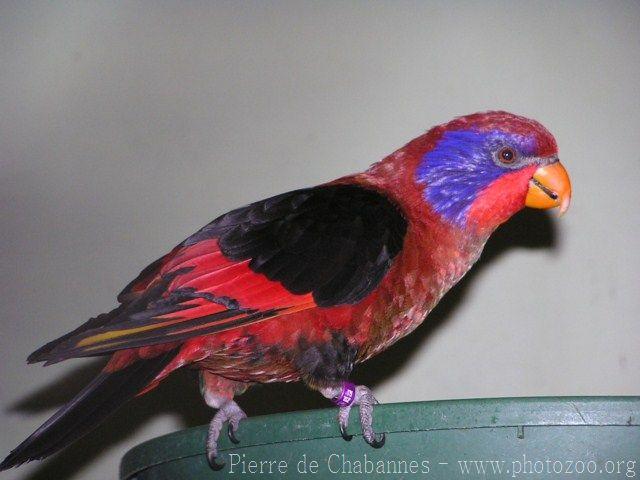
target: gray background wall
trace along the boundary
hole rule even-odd
[[[640,156],[640,4],[636,2],[201,2],[116,2],[44,3],[2,2],[0,9],[0,249],[1,454],[9,451],[86,382],[100,367],[93,361],[71,361],[44,369],[24,364],[25,356],[36,347],[114,305],[114,296],[141,268],[203,224],[232,207],[293,188],[316,184],[368,166],[432,125],[462,114],[488,109],[505,109],[539,119],[556,135],[574,184],[574,206],[561,221],[546,213],[525,213],[497,233],[476,271],[454,291],[417,333],[360,371],[382,402],[488,396],[640,394],[639,252]],[[194,380],[182,374],[137,403],[129,405],[99,430],[55,459],[2,475],[8,479],[115,479],[118,458],[137,442],[177,429],[206,422],[210,413],[199,401]],[[267,388],[271,404],[257,391],[242,402],[251,413],[327,405],[298,386],[285,388],[295,399],[286,403],[282,388]]]

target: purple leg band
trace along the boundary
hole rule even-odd
[[[353,402],[355,398],[356,385],[350,382],[344,381],[342,384],[342,390],[340,394],[332,399],[332,402],[336,405],[340,407],[345,407],[350,406]]]

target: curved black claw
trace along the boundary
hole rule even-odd
[[[215,471],[219,471],[223,469],[224,468],[226,464],[224,463],[219,463],[216,461],[216,457],[212,458],[208,457],[208,462],[210,466],[211,469]]]
[[[228,437],[232,443],[236,444],[240,444],[240,440],[236,437],[236,432],[230,423],[229,425],[228,423],[228,430],[227,428]]]
[[[346,428],[344,425],[340,424],[339,426],[341,435],[344,440],[346,441],[350,441],[353,439],[353,435],[347,433]]]
[[[372,447],[376,449],[378,449],[382,447],[385,443],[386,438],[384,433],[381,433],[377,439],[374,435],[373,441],[368,442],[365,437],[366,442]]]

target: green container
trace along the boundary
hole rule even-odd
[[[120,471],[121,480],[190,480],[224,478],[386,478],[416,478],[449,479],[475,477],[510,478],[634,478],[640,474],[640,397],[555,397],[551,398],[516,398],[438,401],[378,405],[374,412],[376,432],[386,432],[386,444],[378,451],[367,445],[358,434],[358,411],[352,411],[350,433],[356,434],[350,443],[340,437],[336,421],[336,408],[255,417],[242,421],[239,431],[240,445],[234,445],[221,435],[220,449],[227,464],[223,471],[215,472],[209,468],[205,455],[206,426],[198,427],[159,437],[135,447],[124,456]]]

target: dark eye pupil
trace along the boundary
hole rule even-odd
[[[514,158],[514,153],[512,149],[506,148],[501,151],[501,156],[502,160],[509,162],[513,160]]]

